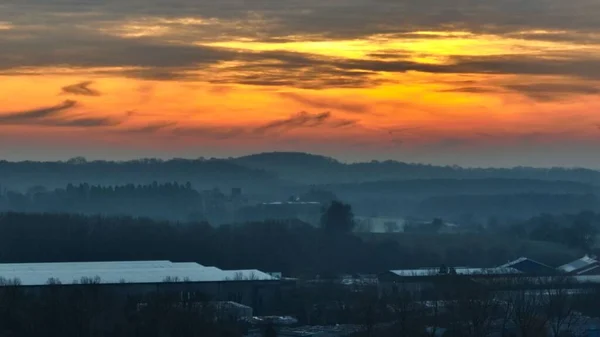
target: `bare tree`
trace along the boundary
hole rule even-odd
[[[545,314],[544,309],[547,304],[547,298],[544,294],[544,291],[537,288],[528,287],[528,284],[522,283],[520,288],[513,288],[507,295],[507,301],[509,301],[511,309],[510,314],[510,318],[518,331],[520,337],[547,337],[547,318]]]
[[[408,337],[413,336],[419,332],[424,331],[424,325],[423,327],[424,318],[428,316],[431,308],[436,315],[437,311],[437,305],[438,301],[424,302],[419,302],[414,294],[407,290],[402,289],[397,291],[395,295],[389,296],[386,307],[390,311],[392,320],[394,321],[393,330],[398,337]],[[432,308],[429,304],[431,303],[435,305]]]
[[[492,332],[493,324],[497,317],[501,317],[502,304],[496,297],[493,292],[482,285],[473,283],[469,280],[462,280],[466,282],[456,284],[455,291],[447,302],[447,308],[452,322],[454,322],[454,330],[460,333],[461,336],[472,337],[486,336]]]
[[[577,303],[577,290],[574,290],[572,286],[574,281],[567,277],[556,277],[549,280],[545,285],[544,290],[546,298],[545,309],[545,313],[553,336],[558,336],[568,331],[573,337],[583,335],[583,331],[581,331],[581,326],[585,324],[586,318],[575,310]]]

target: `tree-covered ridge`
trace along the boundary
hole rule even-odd
[[[504,168],[464,168],[456,166],[439,166],[391,161],[376,161],[356,163],[343,163],[332,158],[303,153],[273,152],[236,158],[218,159],[145,159],[126,161],[90,161],[80,158],[59,162],[14,162],[0,161],[0,184],[17,186],[32,185],[49,185],[56,187],[69,183],[112,184],[140,183],[147,184],[153,181],[189,181],[198,186],[204,186],[209,183],[228,186],[237,185],[250,188],[261,186],[273,189],[292,182],[296,184],[317,184],[350,183],[386,180],[432,179],[485,179],[489,178],[555,180],[578,182],[588,184],[600,184],[600,171],[578,168],[532,168],[526,167]]]
[[[186,220],[201,212],[202,195],[189,183],[181,184],[174,182],[162,183],[154,182],[152,184],[142,185],[136,185],[132,184],[111,186],[91,185],[86,183],[77,185],[69,184],[64,188],[49,190],[40,186],[31,188],[25,193],[10,191],[0,192],[0,211],[43,212],[58,212],[92,214],[104,214],[138,216],[144,216],[162,219]]]

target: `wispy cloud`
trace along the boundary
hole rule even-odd
[[[55,127],[98,127],[118,125],[122,122],[120,121],[106,117],[89,117],[80,115],[70,116],[64,114],[78,105],[78,101],[66,100],[63,102],[53,106],[21,111],[4,113],[0,113],[0,125],[35,125]]]
[[[294,93],[286,92],[281,94],[279,95],[287,99],[292,100],[301,104],[315,108],[330,109],[341,110],[346,112],[359,113],[364,113],[368,111],[368,106],[363,104],[344,102],[340,100],[336,100],[327,98],[312,97]]]
[[[71,85],[66,86],[62,88],[62,92],[66,94],[69,94],[85,96],[100,96],[101,94],[100,92],[90,87],[93,83],[92,81],[85,81],[83,82],[82,82]]]
[[[313,114],[303,111],[302,111],[287,118],[273,121],[256,128],[252,131],[256,133],[261,134],[272,132],[288,131],[296,128],[309,127],[316,127],[321,125],[328,121],[332,116],[330,112],[325,112]]]
[[[600,93],[600,88],[592,84],[580,84],[558,83],[535,83],[531,84],[515,84],[503,86],[507,89],[521,94],[538,101],[554,101],[563,99],[566,97],[581,95],[595,95]]]
[[[440,92],[464,93],[484,94],[487,93],[495,93],[499,92],[499,90],[495,88],[486,87],[468,86],[470,87],[461,87],[441,90]]]
[[[0,114],[0,123],[5,124],[28,124],[38,122],[47,118],[53,117],[67,110],[74,108],[77,104],[77,102],[72,100],[66,100],[59,104],[53,106],[47,107],[43,107],[35,109],[4,113]]]
[[[153,134],[162,130],[164,130],[177,125],[177,122],[157,122],[155,123],[151,123],[144,126],[124,129],[118,131],[125,133],[140,134]]]
[[[296,129],[307,128],[320,128],[337,129],[357,125],[357,121],[349,119],[334,118],[331,112],[313,113],[303,111],[291,115],[287,118],[274,120],[264,124],[253,127],[252,126],[244,127],[217,125],[191,126],[189,127],[178,127],[172,130],[173,134],[179,136],[193,136],[214,139],[229,139],[237,137],[244,137],[257,138],[268,135],[288,132]]]
[[[173,134],[177,136],[184,136],[204,138],[212,139],[221,140],[229,139],[245,135],[249,132],[246,128],[238,127],[231,127],[215,125],[213,126],[202,126],[180,127],[173,129]]]

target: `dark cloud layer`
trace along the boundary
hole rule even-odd
[[[127,1],[67,0],[49,2],[45,0],[5,0],[3,11],[5,18],[16,18],[22,21],[36,20],[51,23],[74,21],[78,23],[143,18],[158,16],[165,18],[190,17],[202,16],[208,23],[185,27],[197,35],[207,34],[207,24],[214,36],[251,36],[270,40],[295,35],[353,38],[376,33],[395,33],[422,30],[446,30],[450,27],[475,31],[504,33],[528,30],[571,30],[594,31],[600,28],[600,23],[597,19],[600,9],[600,3],[595,0],[564,1],[560,0],[508,0],[488,1],[466,0],[290,0],[283,1],[263,0],[244,1],[236,0],[210,1],[182,0],[131,0]],[[27,16],[17,15],[25,10],[32,14]]]
[[[251,1],[139,0],[122,1],[72,0],[51,1],[39,0],[4,0],[0,9],[0,21],[10,22],[10,29],[4,30],[0,36],[0,74],[19,74],[30,68],[66,67],[91,72],[155,80],[204,80],[214,83],[230,84],[235,83],[269,86],[290,86],[309,89],[336,87],[367,87],[382,83],[376,76],[379,72],[401,72],[497,74],[553,75],[600,80],[600,58],[591,53],[568,51],[555,55],[540,54],[536,56],[506,55],[466,57],[450,57],[451,64],[426,64],[410,61],[410,54],[402,50],[386,50],[370,55],[378,59],[350,60],[287,52],[251,52],[209,47],[198,43],[246,38],[264,42],[292,41],[300,37],[321,40],[334,38],[355,39],[376,34],[390,34],[399,38],[443,38],[443,31],[465,31],[495,34],[513,38],[600,44],[600,1],[594,0],[531,0],[525,1],[509,0],[487,1],[465,0],[290,0],[286,1],[256,0]],[[77,95],[99,95],[87,81],[63,88],[65,92]],[[335,109],[322,102],[304,101],[315,108]],[[415,34],[416,30],[439,32],[431,35]],[[157,31],[144,31],[144,27],[160,27]],[[462,88],[468,92],[480,92],[473,88]]]

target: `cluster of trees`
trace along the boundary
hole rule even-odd
[[[41,186],[29,188],[27,192],[22,193],[11,191],[0,193],[0,211],[35,212],[62,212],[88,214],[103,214],[141,216],[174,220],[187,220],[190,216],[199,212],[202,205],[202,199],[200,193],[193,189],[189,182],[185,184],[173,183],[160,183],[155,182],[145,185],[138,185],[130,184],[118,186],[107,186],[83,184],[75,185],[69,184],[64,188],[49,190]]]
[[[349,227],[338,227],[343,224],[351,227],[353,222],[328,221],[339,216],[343,219],[349,219],[346,206],[341,203],[342,215],[324,216],[324,229],[315,227],[296,221],[272,221],[220,226],[216,228],[206,223],[183,223],[151,220],[145,218],[88,216],[61,214],[0,213],[0,262],[116,261],[123,260],[155,260],[192,261],[207,265],[215,265],[225,269],[258,269],[268,271],[279,271],[291,276],[349,273],[376,273],[390,269],[423,267],[444,263],[451,265],[494,266],[525,255],[557,266],[576,257],[579,253],[573,254],[557,245],[547,244],[540,246],[526,241],[511,239],[503,240],[497,236],[456,236],[451,239],[436,235],[415,236],[411,235],[385,236],[356,234],[348,232]]]
[[[526,236],[533,240],[559,243],[570,247],[577,248],[586,252],[592,251],[595,247],[600,226],[600,214],[588,211],[575,214],[568,214],[556,215],[544,214],[540,216],[534,217],[527,221],[521,222],[513,225],[508,229],[511,234],[521,237]]]
[[[59,188],[71,183],[77,184],[86,183],[93,185],[103,185],[150,184],[154,181],[163,182],[176,181],[183,182],[188,181],[198,188],[205,189],[216,187],[227,189],[235,187],[242,187],[246,190],[260,191],[268,187],[273,190],[277,185],[277,178],[275,174],[261,170],[249,168],[236,163],[231,159],[174,159],[170,160],[152,159],[145,159],[126,161],[88,161],[84,158],[75,158],[68,161],[46,162],[27,161],[23,162],[16,162],[0,161],[0,184],[10,190],[25,190],[32,186],[45,186],[49,188]]]
[[[578,212],[586,210],[593,211],[600,210],[600,201],[595,194],[555,194],[525,193],[520,194],[472,195],[461,195],[439,196],[427,198],[420,202],[413,211],[413,215],[428,215],[460,220],[464,215],[469,214],[480,221],[492,217],[508,219],[526,219],[544,213],[560,214]]]

